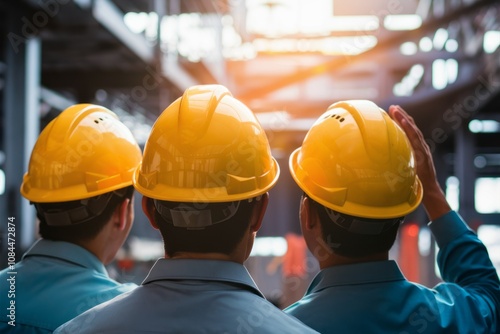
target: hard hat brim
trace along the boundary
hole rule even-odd
[[[261,181],[256,181],[252,190],[244,192],[228,193],[228,188],[225,184],[218,187],[196,188],[185,188],[169,186],[162,183],[158,183],[153,186],[144,184],[144,180],[141,180],[141,170],[142,164],[138,166],[134,173],[133,182],[133,186],[138,192],[147,197],[159,200],[178,202],[202,203],[229,202],[242,200],[256,197],[265,193],[274,187],[279,178],[280,170],[279,165],[273,156],[272,158],[272,169],[268,172],[266,176],[260,177]]]
[[[289,162],[289,169],[292,177],[301,190],[302,190],[315,201],[326,207],[341,213],[364,218],[381,219],[402,217],[414,211],[420,205],[423,195],[423,188],[420,180],[416,176],[414,185],[412,190],[413,194],[411,202],[407,202],[392,206],[378,207],[362,205],[345,200],[342,205],[336,205],[325,199],[326,196],[334,197],[336,193],[349,190],[342,188],[333,188],[327,189],[321,185],[316,184],[310,176],[302,169],[298,160],[301,150],[300,146],[290,155]],[[315,195],[322,192],[322,197]]]

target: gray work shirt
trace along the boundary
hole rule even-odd
[[[292,317],[287,315],[264,299],[245,267],[237,263],[226,261],[187,259],[159,259],[154,265],[142,285],[134,290],[88,311],[57,329],[54,333],[191,333],[288,333],[306,334],[317,333]]]

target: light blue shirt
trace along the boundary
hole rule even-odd
[[[158,259],[142,285],[133,291],[96,307],[58,328],[55,333],[81,334],[86,333],[135,333],[215,333],[220,334],[233,333],[274,333],[299,334],[316,333],[294,318],[286,314],[264,299],[248,272],[243,265],[227,261],[184,259]]]
[[[24,255],[21,261],[12,268],[7,268],[0,272],[0,307],[1,311],[0,324],[0,333],[49,333],[62,324],[94,306],[135,288],[136,284],[120,284],[109,277],[105,268],[98,258],[83,248],[71,243],[41,239],[34,244]],[[13,313],[7,310],[11,305],[14,300],[15,309]],[[14,290],[15,296],[8,297],[10,290]],[[15,318],[7,317],[13,314]],[[14,281],[14,285],[9,284]]]
[[[440,248],[438,256],[438,265],[445,283],[441,283],[432,289],[407,281],[394,261],[386,261],[337,266],[324,269],[315,277],[303,298],[284,311],[295,316],[306,324],[322,333],[393,333],[398,334],[417,333],[421,334],[434,333],[495,333],[498,329],[500,302],[499,279],[484,246],[466,225],[457,213],[451,211],[429,225]]]

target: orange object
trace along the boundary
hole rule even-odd
[[[400,249],[399,259],[398,263],[400,267],[406,278],[410,281],[415,282],[419,282],[420,278],[420,257],[419,253],[418,244],[419,227],[416,223],[404,224],[406,225],[401,226]]]
[[[306,255],[307,247],[305,242],[302,236],[290,233],[285,236],[287,243],[288,247],[283,259],[283,275],[286,277],[295,276],[304,277],[306,274]]]

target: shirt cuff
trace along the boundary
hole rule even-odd
[[[471,230],[466,224],[462,218],[456,211],[451,211],[433,221],[429,223],[429,227],[431,230],[435,238],[437,243],[440,248],[444,247],[445,245]]]

